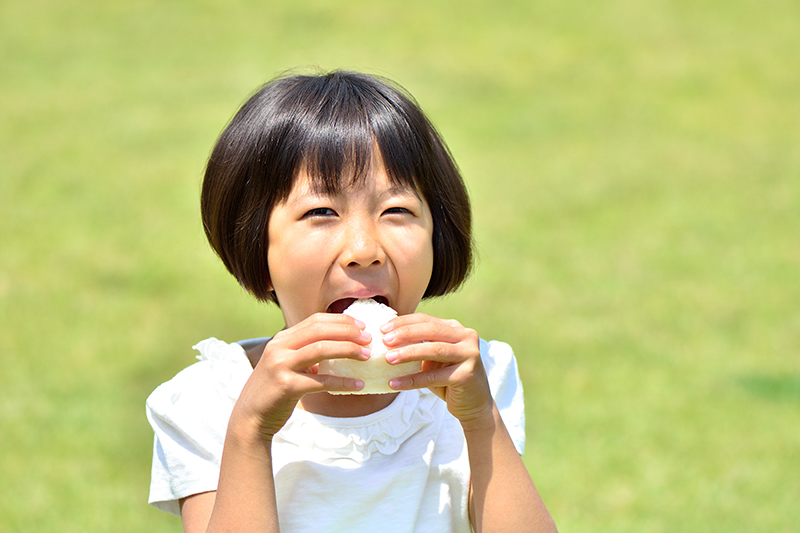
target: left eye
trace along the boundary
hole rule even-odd
[[[337,213],[330,208],[316,208],[312,209],[305,213],[304,217],[327,216],[335,215]]]
[[[402,207],[393,207],[388,209],[383,213],[386,214],[411,214],[411,211],[409,209]]]

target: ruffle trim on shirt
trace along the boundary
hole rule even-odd
[[[301,449],[308,459],[324,464],[342,460],[349,460],[359,464],[366,462],[376,453],[388,456],[395,453],[406,440],[441,416],[444,405],[435,395],[426,390],[402,391],[389,406],[375,413],[361,417],[341,418],[322,416],[296,409],[276,437]]]
[[[201,353],[196,359],[208,362],[211,366],[214,374],[218,379],[221,390],[232,400],[237,400],[243,388],[253,371],[252,366],[242,346],[236,343],[229,344],[212,337],[196,344],[193,348]]]
[[[374,453],[389,455],[395,453],[406,440],[441,416],[446,407],[430,390],[402,391],[388,407],[366,416],[344,418],[323,416],[296,409],[275,437],[304,450],[307,458],[323,463],[347,459],[360,463],[367,462]],[[209,363],[222,391],[234,401],[238,398],[253,369],[243,347],[238,343],[229,344],[213,337],[196,344],[193,348],[201,352],[197,359]]]

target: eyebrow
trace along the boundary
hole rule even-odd
[[[322,190],[317,190],[313,187],[306,187],[304,191],[295,194],[291,194],[287,198],[287,202],[300,203],[304,201],[336,197],[342,195],[343,191],[338,192],[334,194],[330,194]],[[393,185],[378,194],[379,200],[384,201],[389,198],[396,197],[408,197],[412,196],[422,201],[421,196],[415,188],[405,185]]]
[[[383,200],[383,199],[390,198],[394,196],[413,196],[421,200],[421,198],[417,190],[412,187],[405,185],[393,185],[385,190],[379,194],[379,198]]]
[[[286,198],[285,203],[290,204],[296,204],[314,200],[327,198],[333,196],[323,191],[316,191],[310,188],[306,188],[306,190],[299,192],[292,191]]]

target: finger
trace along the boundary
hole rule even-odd
[[[370,358],[370,350],[366,347],[355,343],[338,341],[322,340],[306,345],[296,351],[296,358],[291,366],[296,370],[306,369],[315,365],[324,360],[335,359],[350,359],[364,361]]]
[[[330,392],[357,392],[364,388],[365,384],[363,380],[322,374],[307,374],[301,378],[301,383],[299,386],[303,389],[305,393],[321,392],[325,391]]]
[[[382,326],[381,327],[381,331],[385,333],[398,327],[428,322],[440,322],[445,323],[451,326],[456,326],[461,327],[461,324],[457,321],[453,319],[444,319],[423,313],[412,313],[414,314],[402,315],[391,320]]]
[[[460,363],[470,358],[479,356],[479,350],[464,343],[423,342],[425,343],[412,344],[392,349],[385,355],[386,361],[390,364],[398,364],[413,361],[433,361],[447,365]]]
[[[440,341],[441,342],[456,343],[464,341],[478,343],[478,333],[462,326],[456,321],[437,319],[430,320],[393,323],[388,331],[384,333],[383,340],[384,344],[390,347],[413,343]]]
[[[453,374],[457,368],[456,366],[446,366],[437,369],[393,378],[389,381],[389,386],[394,390],[407,390],[425,388],[433,388],[446,387],[451,384]]]
[[[332,313],[314,313],[293,326],[282,331],[284,333],[293,329],[300,329],[312,324],[318,323],[339,324],[356,324],[361,328],[365,327],[363,322],[348,315]]]
[[[276,335],[276,340],[285,343],[288,348],[295,349],[321,340],[348,341],[364,345],[368,344],[371,340],[371,335],[365,331],[363,323],[345,315],[317,314],[291,328],[283,331]]]
[[[455,328],[439,322],[435,323],[421,323],[399,327],[384,334],[383,339],[384,344],[389,347],[400,346],[413,343],[430,342],[440,342],[457,343],[463,341],[478,341],[478,336],[476,332],[463,327]]]

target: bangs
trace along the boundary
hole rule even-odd
[[[291,179],[278,193],[280,201],[287,198],[298,175],[303,171],[308,174],[313,190],[333,196],[349,186],[359,186],[364,183],[374,161],[382,160],[387,174],[393,185],[420,191],[415,172],[420,166],[420,147],[412,125],[415,121],[407,115],[409,106],[396,94],[380,91],[375,87],[346,80],[333,84],[322,81],[309,84],[287,104],[292,113],[285,116],[288,131],[283,140],[284,147],[292,147],[283,153],[295,154],[292,162],[286,162],[291,170]]]
[[[315,192],[336,196],[348,187],[361,185],[367,180],[374,164],[382,164],[392,186],[412,190],[429,204],[433,221],[434,270],[423,298],[444,295],[457,289],[467,277],[472,265],[471,213],[466,187],[446,145],[413,98],[400,86],[389,80],[355,72],[335,71],[327,74],[279,77],[266,84],[246,101],[219,137],[207,163],[201,198],[201,208],[204,230],[212,247],[242,286],[262,301],[277,301],[271,287],[268,263],[268,229],[270,214],[275,205],[286,201],[300,172],[306,173]]]

